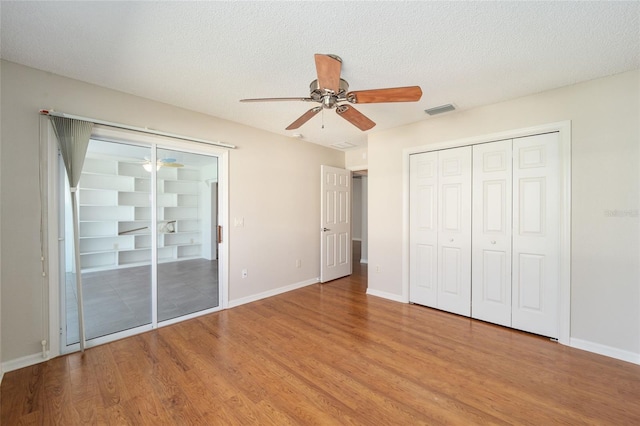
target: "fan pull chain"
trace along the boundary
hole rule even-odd
[[[324,107],[322,110],[322,116],[321,118],[322,122],[321,129],[324,129],[325,128],[324,123]]]

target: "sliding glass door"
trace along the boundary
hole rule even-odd
[[[80,265],[74,265],[73,238],[68,184],[65,189],[61,227],[64,242],[61,246],[61,275],[62,347],[64,352],[74,351],[79,341],[78,322],[78,293],[75,286],[75,274],[81,272],[85,330],[88,346],[150,329],[163,322],[167,323],[214,310],[220,306],[216,235],[217,219],[217,157],[209,155],[159,148],[155,145],[147,146],[91,140],[87,152],[78,189],[79,210]],[[66,182],[64,167],[60,167],[61,185]]]
[[[219,306],[217,247],[215,233],[217,225],[217,200],[215,188],[217,187],[217,162],[215,157],[158,148],[157,155],[159,167],[157,171],[158,229],[157,247],[158,253],[157,281],[158,285],[158,321],[163,321]]]

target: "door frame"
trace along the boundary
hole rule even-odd
[[[171,149],[217,157],[218,161],[218,223],[222,228],[222,241],[218,243],[218,254],[220,299],[219,310],[227,309],[229,304],[229,229],[228,225],[229,209],[229,149],[197,142],[183,140],[129,130],[122,130],[112,127],[96,125],[92,133],[92,138],[115,142],[154,147],[161,149]],[[60,192],[57,142],[52,128],[48,124],[41,129],[41,143],[46,144],[47,159],[46,164],[47,191],[46,200],[47,204],[48,290],[49,349],[47,360],[72,351],[63,351],[60,338],[61,327],[60,296],[61,292],[59,263],[60,255],[58,228],[60,217]],[[118,333],[118,339],[140,333],[142,328],[155,329],[201,315],[197,312],[174,319],[157,323],[153,317],[151,325],[139,327]],[[87,348],[105,343],[112,340],[107,336],[87,342]]]
[[[400,300],[405,303],[409,303],[409,237],[410,233],[409,224],[410,211],[409,207],[410,197],[409,177],[410,163],[410,155],[426,152],[485,143],[546,133],[557,132],[560,146],[559,170],[560,182],[560,241],[558,313],[559,323],[559,335],[558,340],[561,344],[570,345],[571,294],[571,121],[567,120],[519,129],[514,129],[496,133],[452,140],[403,149],[403,185],[402,204],[403,208],[402,233],[403,238],[402,251],[402,292]]]

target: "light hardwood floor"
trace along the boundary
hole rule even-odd
[[[356,266],[353,276],[321,285],[317,284],[267,299],[209,315],[87,350],[84,356],[73,354],[6,374],[1,387],[1,425],[46,424],[74,425],[87,424],[211,425],[215,424],[308,425],[520,424],[545,425],[559,424],[640,425],[640,366],[562,346],[547,339],[418,306],[397,303],[366,295],[366,267]]]

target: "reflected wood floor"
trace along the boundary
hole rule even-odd
[[[529,424],[536,425],[569,424],[625,425],[640,424],[640,366],[559,345],[543,338],[418,306],[398,303],[366,295],[366,265],[355,265],[353,276],[327,283],[311,286],[90,349],[82,356],[76,353],[6,374],[1,386],[1,425],[34,424],[82,425],[87,424],[209,425],[250,424],[273,425],[300,424],[344,425],[423,424]]]
[[[88,340],[151,323],[151,265],[84,273],[82,277],[86,336]],[[199,258],[158,264],[158,320],[163,321],[218,306],[218,261]],[[65,289],[66,307],[67,345],[79,342],[77,297],[74,274],[68,273]]]

